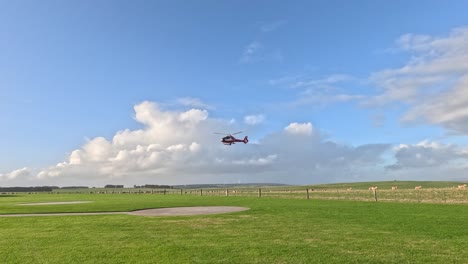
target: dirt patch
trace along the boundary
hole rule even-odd
[[[73,204],[90,203],[94,201],[65,201],[63,202],[49,202],[31,203],[24,203],[18,204],[16,205],[25,206],[36,206],[43,205],[58,205],[69,204]]]
[[[200,215],[219,214],[244,211],[251,209],[246,207],[224,206],[205,206],[203,207],[185,207],[167,208],[151,209],[141,210],[129,212],[100,212],[78,213],[49,213],[27,214],[0,214],[0,217],[14,217],[37,216],[59,216],[92,215],[111,215],[122,214],[142,216],[181,216]]]

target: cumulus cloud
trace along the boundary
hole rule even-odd
[[[110,183],[116,183],[129,185],[151,183],[177,184],[198,183],[265,182],[300,183],[323,182],[332,182],[352,172],[360,179],[373,176],[365,170],[378,166],[383,162],[382,154],[389,149],[389,145],[384,144],[366,145],[354,147],[327,141],[311,123],[289,123],[284,129],[254,140],[254,143],[226,146],[220,143],[218,135],[212,133],[217,130],[234,131],[233,125],[229,121],[210,118],[208,112],[202,109],[192,109],[184,111],[176,111],[164,110],[156,103],[148,101],[135,105],[135,120],[142,125],[141,129],[117,131],[112,138],[97,137],[87,140],[82,147],[71,151],[65,160],[55,165],[40,169],[35,174],[32,169],[25,168],[0,176],[0,180],[12,183],[17,179],[25,177],[38,184],[70,185],[74,184],[99,186]]]
[[[25,168],[18,169],[4,174],[0,174],[0,179],[13,180],[21,180],[30,176],[31,174],[31,169],[27,167],[23,167]]]
[[[413,145],[401,144],[394,148],[396,162],[393,164],[386,167],[393,170],[399,170],[411,168],[423,168],[427,169],[429,168],[447,166],[455,168],[468,162],[468,156],[464,150],[452,145],[448,145],[437,142],[424,141]]]
[[[244,165],[265,165],[272,164],[275,160],[277,157],[276,153],[265,157],[255,158],[245,159],[239,160],[235,160],[231,161],[235,164]]]
[[[310,123],[290,123],[283,131],[269,135],[260,142],[261,146],[261,150],[277,154],[274,166],[277,175],[281,175],[286,179],[298,181],[300,179],[312,179],[316,181],[326,182],[342,180],[375,180],[382,176],[381,174],[376,174],[375,171],[379,171],[384,162],[383,156],[390,148],[390,144],[373,144],[363,145],[355,147],[326,140]]]
[[[87,142],[82,148],[72,151],[68,160],[43,170],[38,174],[38,178],[81,176],[85,174],[95,177],[120,178],[133,173],[143,172],[156,174],[164,172],[168,167],[175,166],[178,162],[182,163],[187,162],[199,152],[201,145],[196,141],[201,139],[193,136],[199,123],[207,119],[208,115],[206,110],[193,109],[182,112],[176,112],[162,111],[156,103],[148,102],[143,102],[134,107],[135,113],[135,120],[145,125],[144,129],[118,131],[111,141],[101,137],[97,137]]]
[[[468,180],[467,174],[468,172],[468,153],[467,149],[459,146],[430,141],[423,141],[416,144],[401,144],[393,148],[393,154],[395,161],[393,164],[386,166],[385,174],[390,178],[402,180],[445,180],[464,181]]]
[[[411,108],[401,119],[406,122],[420,121],[440,125],[452,131],[464,134],[468,133],[468,112],[467,108],[468,96],[468,28],[458,28],[451,31],[449,35],[444,37],[437,37],[426,35],[407,34],[400,37],[396,42],[399,49],[410,54],[410,59],[405,65],[399,68],[380,71],[372,75],[370,79],[372,83],[380,89],[380,93],[363,101],[364,105],[383,105],[395,102],[403,102]]]
[[[313,131],[313,128],[311,123],[310,122],[308,123],[292,123],[290,124],[286,127],[284,129],[287,133],[292,134],[307,135],[311,135]]]

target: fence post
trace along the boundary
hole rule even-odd
[[[307,199],[309,199],[309,189],[308,188],[306,189]]]
[[[200,195],[203,196],[203,191],[204,190],[200,189]]]
[[[374,198],[376,202],[378,201],[377,196],[377,190],[375,187],[373,191],[374,193]]]
[[[183,189],[180,189],[180,194],[183,195]]]
[[[258,191],[258,196],[260,199],[261,195],[261,188],[259,188]]]
[[[229,192],[227,187],[225,193],[226,197],[230,196],[229,195]]]

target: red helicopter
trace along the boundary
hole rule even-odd
[[[248,138],[249,137],[245,136],[244,139],[238,139],[233,136],[234,135],[242,133],[243,132],[237,132],[232,134],[220,133],[215,132],[215,134],[219,134],[226,135],[226,136],[222,138],[221,142],[225,145],[231,145],[236,143],[237,142],[242,142],[245,144],[249,143],[248,142]]]

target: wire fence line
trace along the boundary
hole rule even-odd
[[[270,198],[304,199],[343,200],[366,201],[372,201],[379,202],[383,201],[400,202],[425,203],[460,204],[468,204],[468,190],[453,188],[435,188],[419,189],[415,190],[411,189],[386,190],[340,189],[318,189],[295,187],[289,187],[285,188],[277,187],[251,187],[249,188],[202,188],[180,189],[159,189],[137,188],[117,188],[113,189],[105,188],[94,188],[70,190],[56,190],[47,193],[54,194],[113,194],[180,195],[202,196],[247,197]],[[14,193],[1,193],[4,194],[16,194]]]

